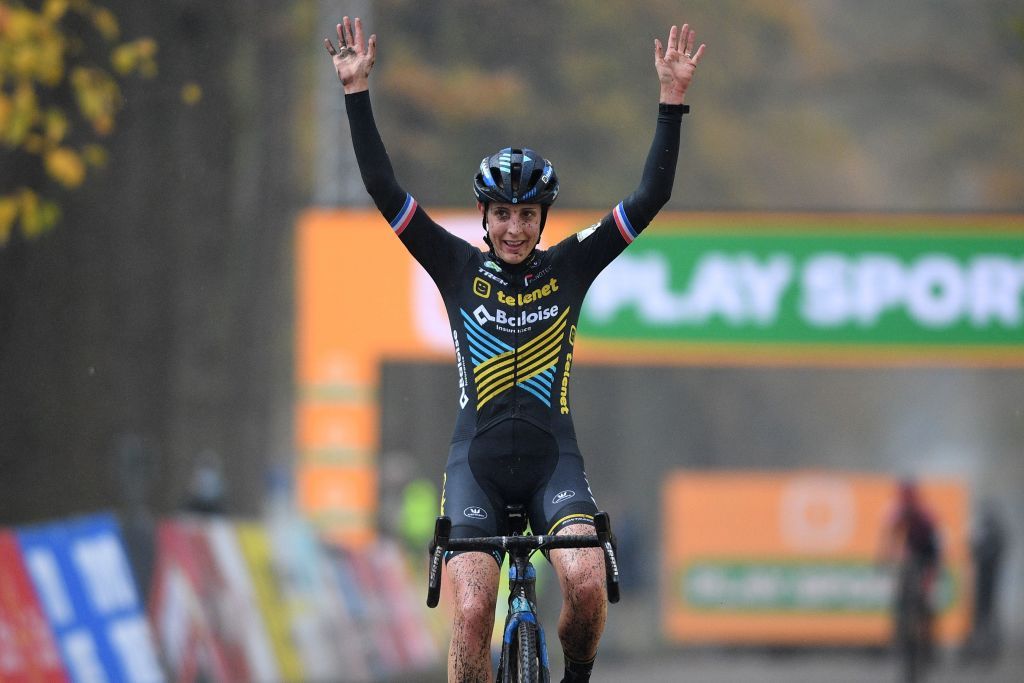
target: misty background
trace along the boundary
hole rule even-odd
[[[153,36],[158,46],[156,77],[126,80],[107,166],[76,191],[59,194],[63,217],[57,226],[32,239],[15,230],[0,247],[0,525],[14,525],[99,509],[144,510],[159,516],[182,505],[194,465],[213,450],[225,465],[231,514],[259,514],[271,469],[294,464],[294,229],[298,213],[311,206],[368,206],[349,150],[341,90],[321,43],[344,14],[362,16],[380,41],[370,88],[377,120],[400,180],[426,208],[471,208],[470,176],[482,156],[510,143],[533,146],[554,162],[563,184],[557,208],[605,209],[634,189],[657,113],[652,41],[674,23],[689,22],[709,47],[690,92],[671,210],[1013,213],[1024,212],[1024,7],[1010,0],[880,2],[799,1],[446,3],[165,0],[157,4],[109,0],[125,34]],[[1024,372],[1018,368],[617,368],[582,366],[574,372],[574,408],[580,440],[599,502],[634,515],[644,543],[656,538],[654,493],[669,467],[786,469],[806,467],[963,477],[977,500],[994,499],[1010,524],[1012,561],[1004,612],[1018,641],[1024,635],[1021,533],[1024,529]],[[382,454],[409,457],[426,476],[441,471],[454,408],[438,400],[439,386],[452,387],[454,367],[390,363],[382,372]],[[4,156],[1,182],[27,182]],[[201,87],[199,101],[181,96],[187,83]]]

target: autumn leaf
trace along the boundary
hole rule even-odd
[[[48,174],[62,185],[68,188],[78,187],[85,178],[85,165],[81,157],[71,149],[63,147],[59,147],[49,151],[45,155],[45,167]]]

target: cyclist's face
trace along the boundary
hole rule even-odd
[[[505,203],[489,203],[486,215],[489,235],[496,255],[505,262],[513,265],[523,262],[533,250],[539,241],[540,230],[541,208],[539,204],[516,205]]]

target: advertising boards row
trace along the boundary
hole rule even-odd
[[[355,552],[324,546],[309,525],[297,520],[264,524],[232,521],[226,518],[182,517],[160,522],[156,532],[156,570],[148,613],[141,600],[116,520],[107,514],[0,532],[0,681],[15,683],[160,683],[164,681],[230,683],[241,681],[275,683],[310,681],[363,682],[400,679],[406,673],[436,667],[441,649],[419,586],[410,575],[397,545],[382,541]]]
[[[246,681],[276,683],[315,681],[362,682],[399,679],[406,673],[432,667],[438,662],[440,647],[418,583],[414,581],[397,544],[381,540],[354,551],[324,544],[308,523],[292,516],[263,523],[233,521],[223,518],[185,517],[163,522],[157,532],[157,564],[151,599],[151,617],[155,636],[174,681]]]

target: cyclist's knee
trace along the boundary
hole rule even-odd
[[[599,554],[597,563],[591,562],[581,563],[575,567],[575,571],[567,573],[565,585],[574,603],[588,607],[602,606],[607,599],[606,588],[602,559]]]
[[[603,552],[597,548],[553,550],[550,557],[559,576],[563,591],[569,599],[569,604],[576,604],[586,608],[598,608],[603,605],[606,599],[606,587]],[[585,525],[574,525],[565,529],[562,533],[574,535],[586,535],[593,534],[593,528]]]
[[[480,553],[466,553],[451,559],[447,567],[454,586],[453,608],[455,619],[470,629],[485,629],[489,635],[490,629],[489,625],[493,619],[497,592],[499,571],[491,555]]]

